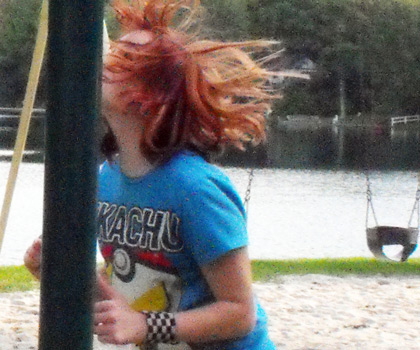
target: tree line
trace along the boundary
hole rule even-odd
[[[276,64],[278,69],[293,68],[293,64],[306,59],[314,63],[315,67],[310,80],[287,79],[283,87],[283,99],[276,103],[274,112],[278,114],[315,114],[323,116],[331,116],[340,113],[340,95],[344,97],[347,114],[391,115],[420,113],[420,2],[416,0],[208,0],[201,0],[206,10],[202,27],[208,36],[224,40],[243,40],[261,38],[279,40],[283,50]],[[22,103],[36,34],[40,0],[0,0],[0,106],[18,106]],[[37,101],[38,106],[45,102],[44,84],[46,79],[42,79]],[[108,11],[107,20],[113,23]],[[111,25],[111,33],[116,29]]]

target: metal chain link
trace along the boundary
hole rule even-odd
[[[366,177],[366,185],[367,189],[366,193],[367,199],[366,224],[366,228],[368,228],[369,210],[370,208],[372,211],[373,216],[375,223],[375,225],[378,226],[378,224],[375,211],[372,202],[372,195],[371,186],[370,188],[371,183],[369,177],[368,172],[365,173]],[[415,201],[410,217],[408,223],[408,227],[411,227],[411,223],[413,219],[415,213],[417,212],[417,226],[420,225],[420,204],[419,206],[420,198],[420,173],[418,174],[417,175],[417,187]]]
[[[369,209],[373,210],[372,211],[373,217],[375,222],[375,226],[378,226],[378,224],[376,216],[372,202],[372,194],[370,185],[371,185],[370,179],[368,173],[368,171],[365,172],[366,180],[366,185],[367,189],[366,191],[367,201],[366,220],[366,228],[368,228],[369,213]]]
[[[245,196],[243,204],[245,208],[246,213],[248,213],[248,209],[249,203],[251,196],[251,189],[252,183],[254,176],[254,168],[253,168],[249,170],[249,176],[247,189],[245,193]]]
[[[419,226],[420,224],[420,208],[419,204],[420,198],[420,173],[418,173],[417,176],[417,188],[415,201],[410,217],[408,224],[408,227],[411,227],[411,223],[415,212],[417,211],[417,226]]]

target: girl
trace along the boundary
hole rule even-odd
[[[155,344],[165,344],[170,349],[233,350],[271,350],[275,348],[268,336],[265,314],[253,294],[250,263],[246,248],[248,243],[245,214],[240,198],[227,177],[215,166],[207,162],[210,156],[230,146],[242,148],[246,142],[257,143],[264,139],[264,114],[269,108],[268,101],[274,97],[266,90],[269,73],[252,60],[244,49],[266,47],[271,43],[260,41],[229,43],[199,40],[188,34],[186,29],[199,9],[197,1],[181,0],[118,0],[113,4],[124,35],[112,43],[104,62],[103,83],[103,114],[109,128],[101,147],[108,160],[100,168],[98,196],[98,239],[101,252],[106,262],[106,276],[97,276],[102,298],[95,304],[94,331],[100,341],[113,344],[129,344],[146,349],[157,348]],[[39,240],[27,252],[24,264],[39,277],[40,254]]]

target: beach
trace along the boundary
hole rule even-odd
[[[264,283],[254,283],[255,292],[268,315],[270,335],[278,349],[303,350],[363,349],[376,350],[418,350],[420,346],[419,342],[420,330],[420,277],[386,277],[382,276],[368,277],[351,276],[347,277],[337,277],[320,275],[291,276],[279,276],[274,280]],[[1,350],[22,350],[37,349],[37,343],[39,308],[39,291],[0,294],[0,338]],[[112,347],[102,345],[94,339],[94,350],[106,350]]]

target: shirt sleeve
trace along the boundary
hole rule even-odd
[[[225,175],[221,176],[206,178],[196,183],[192,190],[184,192],[184,197],[183,214],[181,226],[181,233],[185,246],[190,252],[195,261],[201,266],[211,262],[231,251],[248,245],[248,239],[246,227],[245,212],[240,198],[230,181]]]

